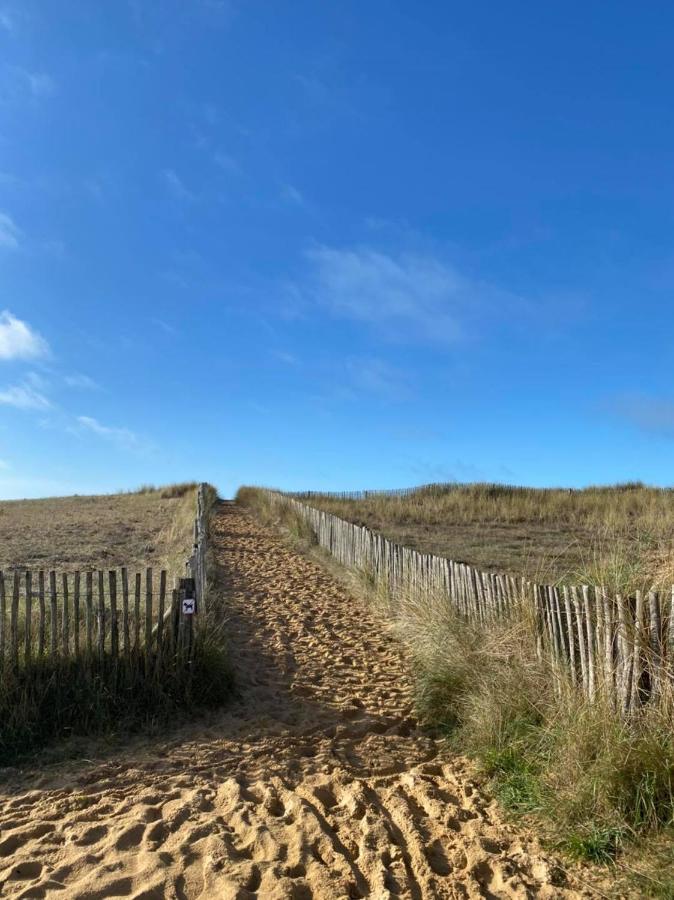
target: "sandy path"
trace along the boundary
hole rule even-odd
[[[157,898],[374,898],[577,897],[585,895],[567,886],[533,840],[509,830],[472,782],[465,762],[440,760],[435,742],[418,730],[412,714],[410,684],[399,649],[374,618],[313,562],[287,548],[279,539],[236,507],[224,504],[214,524],[214,538],[226,580],[229,625],[241,696],[210,728],[193,726],[167,742],[136,744],[114,761],[70,763],[56,771],[20,775],[0,788],[0,897]]]

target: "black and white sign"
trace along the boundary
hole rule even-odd
[[[184,598],[182,602],[182,611],[184,615],[193,615],[195,612],[196,603],[195,598]]]

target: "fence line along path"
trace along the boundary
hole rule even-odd
[[[668,594],[635,592],[634,596],[611,595],[600,586],[567,586],[538,584],[509,575],[481,571],[469,565],[432,554],[422,553],[394,542],[377,533],[306,504],[292,496],[273,490],[261,489],[273,507],[289,507],[313,530],[319,544],[344,566],[367,574],[393,601],[411,597],[444,597],[459,615],[482,626],[525,609],[529,611],[538,655],[551,661],[558,690],[567,679],[592,700],[602,696],[622,713],[633,714],[650,701],[657,701],[674,690],[674,586]]]
[[[190,659],[194,642],[194,618],[197,611],[205,607],[207,590],[206,556],[207,550],[207,485],[201,484],[197,491],[193,549],[186,565],[186,577],[169,579],[169,572],[148,567],[141,571],[130,572],[127,567],[82,572],[26,571],[0,572],[0,674],[33,668],[68,660],[89,660],[93,664],[105,659],[130,663],[144,658],[146,669],[150,660],[169,656]]]

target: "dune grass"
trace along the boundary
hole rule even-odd
[[[147,566],[181,572],[191,550],[196,491],[196,484],[190,483],[160,488],[146,486],[136,491],[109,495],[64,497],[39,500],[0,501],[0,570],[33,569],[68,571],[117,568],[141,569]]]
[[[490,484],[454,484],[425,486],[403,496],[371,495],[364,499],[341,499],[332,495],[311,494],[311,505],[378,532],[408,547],[452,558],[484,570],[519,575],[543,583],[576,583],[601,584],[612,592],[671,588],[674,583],[674,490],[651,488],[637,482],[582,490],[525,488]]]
[[[548,842],[574,859],[610,866],[608,878],[628,896],[674,897],[674,853],[671,840],[674,821],[674,698],[671,692],[627,722],[601,701],[590,703],[568,683],[557,691],[551,666],[538,658],[526,611],[485,630],[458,617],[443,597],[393,601],[375,590],[366,572],[349,575],[404,645],[413,665],[418,713],[422,721],[446,737],[447,747],[474,757],[498,800],[513,817],[525,817],[536,825]],[[336,564],[318,548],[305,523],[289,505],[273,509],[262,491],[242,488],[237,499],[265,519],[283,528],[293,540],[321,556],[334,571]],[[605,579],[612,570],[617,583],[654,576],[636,555],[626,558],[622,544],[592,547],[596,576]],[[612,518],[607,507],[612,496],[636,495],[633,508],[628,502],[618,517],[622,526],[627,508],[639,522],[655,514],[648,504],[666,501],[645,489],[617,489],[589,497],[587,518],[598,525]],[[466,499],[470,492],[461,492],[461,506],[467,518]],[[508,497],[501,514],[510,516]],[[333,508],[346,518],[343,504]]]
[[[26,663],[22,649],[16,664],[0,659],[0,767],[21,760],[56,740],[93,735],[122,735],[138,731],[151,732],[195,711],[220,705],[232,694],[233,676],[227,652],[219,573],[209,553],[206,558],[209,602],[201,612],[192,659],[186,667],[178,655],[164,653],[159,661],[154,651],[147,657],[143,648],[128,659],[83,652],[78,658],[46,655]],[[26,559],[39,548],[49,549],[51,566],[64,561],[67,555],[86,560],[90,566],[110,567],[110,559],[93,561],[93,550],[113,534],[124,535],[114,546],[115,559],[125,562],[123,554],[141,554],[140,540],[153,528],[153,546],[157,556],[148,565],[162,564],[173,573],[182,575],[192,546],[196,499],[195,484],[143,489],[130,494],[91,498],[65,498],[60,501],[31,501],[27,511],[24,503],[3,512],[5,516],[15,515],[21,523],[29,548],[21,559]],[[61,525],[87,522],[88,545],[81,547],[76,544],[77,529],[64,528],[73,545],[66,546],[65,537],[50,547],[44,534],[33,534],[31,529],[38,527],[45,512],[60,518]],[[205,494],[207,522],[218,498],[214,489],[209,487]],[[20,606],[19,634],[23,635],[23,610]],[[125,524],[124,513],[130,512],[133,520]],[[9,563],[8,570],[23,568]],[[86,646],[82,631],[80,647]],[[100,520],[100,533],[94,532]]]

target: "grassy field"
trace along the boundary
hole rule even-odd
[[[435,485],[421,488],[406,496],[375,495],[363,500],[343,500],[327,495],[313,494],[307,503],[379,532],[401,544],[468,563],[485,570],[520,575],[542,582],[601,582],[617,591],[651,587],[668,588],[674,583],[674,490],[653,489],[637,483],[579,490],[521,488],[489,484]]]
[[[143,488],[135,492],[96,496],[77,496],[61,498],[0,502],[0,569],[11,571],[15,569],[53,569],[70,571],[127,566],[132,570],[150,566],[180,571],[191,550],[195,505],[195,484],[186,484],[157,489]]]

